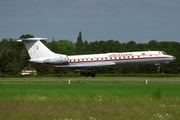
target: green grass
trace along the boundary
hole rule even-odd
[[[129,97],[144,97],[149,96],[147,97],[152,97],[152,93],[156,91],[158,89],[160,89],[161,93],[162,96],[169,97],[176,97],[180,98],[180,92],[176,92],[180,90],[180,84],[178,83],[171,83],[173,84],[167,83],[160,83],[150,82],[146,86],[145,82],[132,82],[106,81],[87,81],[89,82],[83,81],[71,81],[71,85],[70,83],[69,85],[67,81],[62,81],[60,82],[1,82],[0,85],[0,98],[4,98],[8,97],[9,98],[20,97],[25,98],[32,95],[39,96],[44,96],[52,98],[70,98],[68,97],[77,98],[85,98],[91,96],[96,97],[94,96],[99,96],[99,95],[107,97]]]
[[[150,82],[146,86],[145,82],[131,82],[109,81],[71,81],[71,85],[66,81],[57,82],[0,82],[0,119],[57,119],[64,120],[70,119],[74,120],[99,119],[150,119],[178,119],[180,116],[180,83],[162,83]]]

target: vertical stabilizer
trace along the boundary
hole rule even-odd
[[[22,41],[25,45],[28,52],[32,60],[33,59],[45,57],[52,57],[56,55],[56,54],[47,48],[40,40],[43,40],[47,38],[28,38],[26,39],[22,39],[17,41]]]

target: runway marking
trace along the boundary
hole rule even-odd
[[[144,82],[142,81],[146,82],[146,80],[148,80],[148,82],[180,82],[180,79],[5,79],[0,79],[0,82],[14,82],[19,81],[19,82],[23,81],[21,82],[25,81],[34,82],[38,81],[36,82],[43,81],[70,81],[68,80],[75,81],[94,81],[92,82],[99,81],[123,81],[127,82],[125,81],[130,82],[132,81],[137,82]]]

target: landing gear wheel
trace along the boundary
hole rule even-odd
[[[95,74],[90,72],[85,72],[81,71],[80,74],[83,76],[87,77],[92,76],[90,77],[95,77]]]
[[[85,77],[88,77],[90,75],[87,73],[85,73]]]
[[[85,72],[85,77],[88,77],[92,75],[90,74],[92,73],[88,72],[86,74]]]
[[[85,75],[85,72],[81,71],[83,72],[79,73],[83,76]]]
[[[95,77],[95,74],[93,73],[91,73],[91,77]]]

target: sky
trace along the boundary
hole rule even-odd
[[[54,40],[64,40],[64,39],[76,42],[80,31],[82,32],[82,39],[91,42],[103,40],[117,40],[121,43],[126,43],[130,41],[134,41],[137,43],[147,43],[151,40],[162,41],[171,41],[180,42],[180,0],[0,0],[0,41],[4,38],[18,38],[22,35],[30,34],[35,37],[39,37],[48,38],[49,43],[54,37]]]

